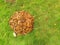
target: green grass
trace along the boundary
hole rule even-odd
[[[0,0],[0,45],[60,45],[60,0],[17,0],[16,3],[11,4],[9,3],[4,2],[4,0]],[[13,35],[13,31],[10,27],[8,22],[10,18],[10,17],[13,13],[17,11],[22,11],[20,10],[24,10],[28,12],[33,16],[34,16],[34,28],[32,32],[28,34],[23,36],[19,36],[15,38]]]

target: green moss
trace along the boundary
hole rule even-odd
[[[60,45],[60,1],[58,0],[17,0],[16,3],[11,3],[13,4],[4,2],[4,0],[0,0],[0,45]],[[16,37],[16,39],[13,35],[13,31],[10,27],[9,24],[9,20],[12,14],[17,11],[22,11],[20,10],[24,10],[28,12],[33,16],[34,16],[34,28],[32,32],[26,35]]]

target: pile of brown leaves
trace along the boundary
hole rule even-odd
[[[9,21],[9,23],[11,27],[17,35],[24,34],[26,34],[32,31],[33,27],[33,24],[34,20],[32,16],[28,13],[24,11],[21,11],[14,13],[11,17]]]

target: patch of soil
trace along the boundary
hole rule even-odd
[[[6,3],[12,3],[16,2],[16,0],[5,0]]]
[[[9,21],[9,23],[11,27],[17,35],[24,34],[26,34],[32,31],[33,27],[34,18],[27,12],[23,11],[19,11],[19,12],[14,13],[11,17]]]

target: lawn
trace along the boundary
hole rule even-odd
[[[17,1],[13,3],[7,2],[7,4],[4,0],[0,0],[0,45],[60,45],[60,0],[15,0]],[[34,18],[34,26],[33,31],[26,35],[23,35],[16,37],[13,36],[13,31],[10,27],[9,24],[9,20],[12,14],[17,11],[22,11],[20,10],[24,10],[31,14]]]

